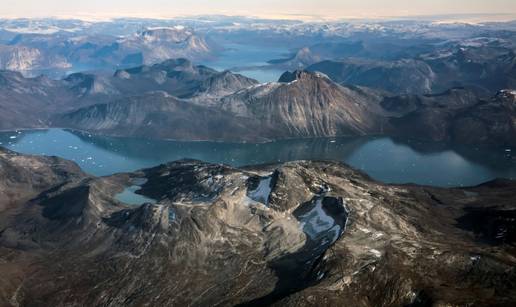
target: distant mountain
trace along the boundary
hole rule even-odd
[[[4,70],[19,71],[25,72],[33,70],[56,69],[66,69],[71,67],[71,65],[65,58],[55,55],[46,54],[38,49],[25,46],[4,46],[0,45],[0,69]]]
[[[121,38],[117,42],[120,46],[116,53],[125,54],[126,58],[130,55],[141,53],[142,59],[142,64],[152,64],[175,58],[188,58],[194,60],[198,60],[209,56],[212,52],[211,48],[207,41],[202,37],[197,35],[193,30],[183,27],[160,27],[158,28],[150,28],[143,31],[132,36]]]
[[[203,104],[202,99],[195,105],[187,101],[181,101],[162,93],[155,93],[123,100],[119,102],[88,107],[56,118],[57,125],[115,135],[129,136],[134,135],[158,138],[247,141],[262,141],[283,138],[349,135],[362,135],[380,132],[383,119],[376,114],[381,111],[380,103],[382,96],[377,92],[360,88],[338,86],[324,75],[300,71],[285,73],[277,83],[255,85],[239,90],[234,93],[217,99],[209,104]]]
[[[178,99],[163,92],[154,92],[139,96],[135,96],[105,104],[99,104],[77,110],[55,118],[54,124],[58,126],[67,127],[90,131],[95,133],[122,136],[135,136],[162,139],[205,140],[266,140],[261,134],[266,128],[261,126],[259,121],[252,119],[247,119],[235,117],[230,113],[216,108],[194,104],[190,102]]]
[[[96,95],[119,95],[120,93],[110,81],[108,77],[85,73],[75,73],[68,76],[64,79],[65,85],[79,97],[91,96]]]
[[[81,107],[102,103],[117,101],[125,97],[137,96],[158,91],[177,97],[189,98],[193,103],[210,104],[210,99],[216,98],[256,84],[256,80],[226,71],[221,72],[202,66],[197,66],[185,59],[176,59],[149,66],[141,66],[130,69],[117,71],[114,76],[108,76],[90,73],[78,73],[72,74],[62,80],[51,80],[43,76],[36,78],[26,78],[20,73],[8,71],[0,71],[0,106],[3,110],[0,115],[0,129],[6,129],[46,127],[50,124],[49,118],[57,114],[69,112]]]
[[[60,112],[67,112],[80,105],[79,103],[73,102],[73,95],[58,81],[51,80],[43,76],[36,78],[25,78],[20,72],[4,71],[0,71],[0,129],[34,128],[39,127],[48,127],[48,120],[51,115]]]
[[[381,96],[377,92],[361,88],[339,86],[322,74],[302,71],[296,71],[292,73],[287,72],[281,76],[278,83],[261,85],[240,91],[221,99],[221,108],[239,116],[251,118],[256,118],[266,126],[275,126],[280,133],[279,137],[302,137],[348,135],[359,135],[379,132],[381,123],[376,114]]]
[[[197,90],[189,96],[214,97],[222,97],[258,84],[256,80],[246,77],[242,75],[233,73],[229,71],[223,71],[223,72],[215,74],[206,79],[202,81]]]
[[[516,136],[513,90],[504,90],[492,98],[482,98],[475,89],[456,88],[439,94],[417,95],[392,95],[387,92],[364,87],[337,84],[326,75],[318,72],[298,71],[284,73],[278,82],[260,84],[255,80],[228,71],[220,72],[184,59],[176,59],[157,64],[119,70],[112,76],[83,73],[73,74],[62,80],[56,81],[44,77],[26,78],[17,72],[0,71],[0,105],[2,109],[0,129],[37,128],[54,126],[74,128],[109,135],[189,140],[264,141],[287,138],[362,135],[393,135],[430,140],[472,144],[483,143],[513,146]],[[413,80],[417,79],[401,69],[397,76]],[[395,65],[385,69],[397,69]]]
[[[54,117],[54,125],[92,131],[96,133],[123,136],[141,136],[153,138],[168,138],[190,140],[261,141],[290,138],[362,135],[393,135],[435,141],[475,144],[481,143],[511,146],[515,145],[516,136],[514,104],[511,99],[513,91],[503,91],[492,99],[484,100],[474,91],[461,88],[456,88],[436,95],[405,95],[395,96],[365,87],[345,86],[337,84],[323,74],[303,71],[285,72],[278,82],[251,85],[226,95],[226,91],[219,92],[222,96],[202,95],[178,99],[164,92],[155,92],[126,98],[117,102],[81,108],[73,112]],[[213,84],[211,77],[208,83]]]
[[[439,95],[435,95],[419,97],[400,97],[388,99],[382,102],[383,106],[401,114],[390,120],[394,130],[393,133],[398,135],[435,141],[444,141],[465,144],[482,144],[516,146],[516,91],[510,90],[503,90],[493,97],[488,99],[481,99],[475,96],[472,92],[463,90],[452,90]]]
[[[59,32],[46,34],[38,33],[21,33],[15,36],[8,44],[0,45],[0,69],[6,69],[26,72],[32,74],[43,72],[63,73],[68,70],[87,69],[103,69],[110,70],[121,67],[129,67],[138,65],[159,63],[169,59],[185,57],[196,60],[210,58],[214,53],[214,47],[206,41],[204,37],[196,34],[193,30],[185,27],[157,27],[146,29],[129,35],[121,36],[114,36],[102,34],[88,35],[77,35],[73,32]]]
[[[111,81],[119,90],[127,95],[136,94],[140,94],[146,91],[164,91],[177,97],[190,97],[201,95],[209,95],[214,96],[226,94],[239,90],[258,83],[257,81],[238,74],[235,74],[228,71],[220,72],[202,65],[195,65],[190,61],[186,59],[171,59],[158,64],[141,66],[117,71]]]
[[[284,69],[302,69],[310,65],[321,61],[321,57],[313,54],[309,48],[305,47],[296,52],[292,57],[284,59],[280,59],[272,60],[268,61],[268,63]]]
[[[516,88],[516,56],[513,51],[504,48],[456,47],[426,54],[413,59],[391,60],[393,61],[352,58],[339,61],[322,61],[306,68],[310,71],[320,71],[339,83],[352,84],[371,87],[385,90],[395,94],[421,94],[438,93],[454,87],[470,87],[474,89],[480,94],[489,95],[503,88]]]
[[[422,59],[430,65],[438,78],[436,83],[435,88],[439,90],[444,90],[453,86],[468,86],[491,94],[506,88],[516,88],[516,54],[514,50],[496,47],[476,46],[464,47],[453,48],[447,52],[439,52],[421,56]]]
[[[313,71],[319,71],[327,75],[335,81],[342,84],[351,84],[376,88],[385,90],[395,94],[418,93],[431,93],[433,90],[434,83],[437,78],[429,65],[422,61],[415,60],[383,61],[356,59],[351,59],[339,62],[333,61],[325,61],[308,66],[306,70]]]

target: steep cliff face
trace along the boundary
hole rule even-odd
[[[60,159],[23,156],[0,150],[0,185],[4,191],[19,191],[8,198],[0,198],[0,245],[0,302],[4,305],[24,305],[41,304],[57,306],[84,305],[220,305],[224,306],[245,305],[318,306],[353,305],[365,306],[424,304],[480,305],[491,304],[512,305],[516,300],[516,294],[511,286],[516,280],[514,249],[515,230],[510,221],[514,216],[515,182],[496,181],[475,188],[457,189],[382,185],[340,163],[302,161],[283,164],[238,169],[195,161],[179,161],[132,173],[100,178],[86,176],[73,164]],[[126,187],[135,184],[142,188],[137,192],[155,200],[154,204],[126,205],[115,196]]]

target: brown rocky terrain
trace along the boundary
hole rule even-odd
[[[207,100],[211,97],[222,95],[255,85],[258,81],[226,71],[221,72],[199,65],[193,65],[190,61],[183,59],[175,59],[152,65],[144,65],[129,69],[117,71],[113,76],[98,75],[90,73],[75,73],[62,80],[52,80],[44,76],[33,78],[25,78],[20,72],[0,71],[0,107],[2,111],[0,115],[0,129],[45,128],[54,125],[52,118],[58,115],[72,112],[84,107],[148,94],[150,100],[155,92],[161,92],[178,97]]]
[[[516,56],[513,48],[506,48],[492,45],[476,46],[452,46],[441,49],[424,52],[410,56],[404,55],[400,58],[377,59],[365,57],[347,57],[337,60],[331,58],[305,67],[309,71],[318,71],[328,75],[336,82],[340,84],[351,84],[385,90],[397,95],[402,94],[433,94],[445,91],[454,87],[466,87],[474,89],[477,93],[487,98],[500,89],[516,87]],[[347,48],[353,48],[351,45],[338,53],[343,54]],[[380,48],[381,52],[385,52],[384,48]],[[317,52],[311,56],[319,54]]]
[[[491,98],[480,98],[472,89],[454,88],[439,94],[394,96],[368,88],[336,84],[325,75],[303,71],[285,72],[278,82],[247,86],[235,79],[235,74],[222,73],[208,79],[195,95],[181,99],[171,97],[167,98],[166,107],[162,107],[164,100],[154,93],[130,97],[119,101],[86,107],[54,118],[54,126],[67,127],[103,134],[189,140],[250,141],[258,142],[290,138],[379,135],[398,136],[429,141],[450,142],[460,144],[485,144],[499,146],[516,146],[516,127],[515,90],[502,90]],[[233,94],[223,95],[234,90]],[[184,107],[177,108],[178,103]]]
[[[0,71],[0,106],[4,110],[0,115],[0,130],[58,127],[75,129],[116,136],[135,136],[159,139],[204,140],[247,142],[259,142],[291,138],[378,135],[399,136],[424,140],[471,144],[486,144],[500,146],[516,146],[516,126],[515,91],[510,89],[501,90],[490,98],[482,98],[472,89],[454,88],[438,94],[414,95],[392,95],[385,92],[364,87],[337,84],[324,74],[304,71],[285,72],[277,82],[260,84],[255,80],[227,71],[220,72],[184,59],[176,59],[149,66],[142,66],[118,71],[112,76],[78,73],[58,81],[44,77],[26,78],[17,72]]]
[[[320,74],[297,71],[293,73],[285,73],[278,82],[250,86],[228,95],[212,99],[205,97],[211,92],[219,92],[219,88],[230,88],[229,84],[235,84],[234,80],[223,86],[212,78],[208,80],[205,93],[193,100],[170,97],[163,99],[161,95],[149,94],[122,100],[117,102],[86,107],[56,118],[53,124],[104,134],[128,136],[136,135],[154,138],[166,138],[192,140],[266,141],[285,138],[377,134],[381,132],[382,124],[387,121],[378,114],[383,112],[380,103],[382,97],[378,92],[356,87],[345,87],[336,84],[326,77]],[[156,113],[156,106],[165,104],[169,107],[160,108]],[[172,107],[179,103],[183,108]],[[135,104],[136,99],[141,103]],[[164,120],[157,120],[157,116]]]
[[[406,137],[411,137],[435,141],[441,141],[466,144],[485,144],[501,146],[516,146],[516,92],[511,90],[502,90],[490,99],[480,99],[471,92],[463,89],[454,89],[439,95],[429,95],[421,97],[408,96],[397,99],[383,101],[383,106],[394,111],[396,115],[390,119],[393,129],[392,133]]]
[[[98,178],[86,175],[74,164],[58,158],[27,156],[0,149],[0,168],[0,305],[11,306],[49,305],[53,306],[118,305],[201,306],[267,305],[288,306],[510,306],[516,302],[516,257],[514,220],[515,216],[516,182],[499,180],[472,188],[446,189],[409,185],[398,186],[381,184],[343,164],[332,162],[301,161],[239,169],[189,160],[178,161],[131,173]],[[142,186],[138,193],[155,200],[138,206],[131,206],[119,201],[116,195],[129,185]]]

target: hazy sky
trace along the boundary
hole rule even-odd
[[[516,14],[516,0],[0,0],[0,15],[10,17],[78,16],[83,15],[100,16],[133,16],[170,17],[180,15],[203,14],[219,14],[264,16],[279,17],[291,15],[316,15],[329,18],[348,17],[378,17],[420,15],[453,14],[490,14],[503,13]]]

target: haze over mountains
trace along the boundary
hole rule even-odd
[[[56,157],[20,154],[1,147],[24,141],[17,129],[62,128],[85,131],[72,135],[74,145],[51,141],[66,134],[50,135],[47,147],[67,147],[79,159],[95,162],[95,155],[112,149],[104,163],[124,161],[124,137],[135,137],[131,161],[141,159],[140,152],[170,158],[162,143],[175,143],[169,149],[189,156],[189,142],[162,141],[151,147],[148,139],[221,142],[215,149],[223,157],[227,142],[248,142],[251,149],[238,153],[243,156],[263,154],[256,143],[297,138],[324,138],[327,151],[357,153],[333,138],[341,136],[385,136],[407,140],[416,149],[424,144],[467,144],[469,157],[449,152],[443,156],[458,166],[460,177],[472,176],[465,160],[479,159],[498,168],[511,167],[516,140],[516,23],[445,24],[421,20],[308,22],[220,16],[169,19],[118,19],[100,22],[48,19],[0,19],[0,130],[7,130],[0,145],[0,306],[121,306],[489,306],[512,306],[516,301],[516,268],[515,255],[516,182],[500,178],[475,187],[445,189],[411,184],[385,185],[339,162],[292,161],[292,153],[311,150],[303,143],[291,143],[283,156],[273,155],[274,164],[238,168],[186,159],[131,172],[100,177],[85,173],[74,162]],[[393,152],[381,151],[369,157],[381,173],[387,161],[403,160],[399,145]],[[506,163],[498,164],[475,148],[491,148]],[[485,181],[490,169],[480,165],[475,169]],[[403,178],[404,164],[393,163],[396,174]],[[370,144],[356,139],[348,146],[352,149]],[[200,149],[207,158],[213,149],[208,145]],[[394,159],[383,159],[382,154],[393,155]],[[433,157],[432,149],[423,153]]]
[[[97,71],[73,73],[56,80],[47,77],[27,78],[14,72],[2,72],[0,90],[2,109],[0,129],[46,127],[67,127],[111,135],[194,140],[264,141],[283,138],[377,134],[404,135],[428,140],[513,145],[515,127],[512,89],[516,87],[516,38],[512,23],[460,24],[438,24],[422,21],[331,23],[324,24],[237,18],[211,17],[209,24],[202,19],[152,20],[118,20],[107,22],[2,20],[3,30],[0,36],[2,67],[31,75],[44,70],[54,75],[83,67]],[[228,71],[218,71],[195,63],[213,60],[233,44],[256,46],[288,46],[293,55],[284,59],[270,59],[269,63],[254,67],[295,71],[283,75],[278,82],[259,84],[256,80]],[[27,115],[35,106],[39,112]]]
[[[189,140],[249,141],[259,142],[285,138],[360,135],[399,135],[435,141],[450,141],[460,143],[485,143],[501,145],[514,145],[516,109],[514,91],[503,90],[488,98],[483,98],[474,90],[459,88],[435,95],[395,95],[370,88],[337,84],[324,74],[303,71],[287,72],[276,82],[261,84],[252,79],[226,71],[219,72],[204,66],[195,65],[183,58],[152,65],[120,70],[112,76],[78,73],[57,82],[44,77],[28,79],[15,72],[2,72],[2,102],[5,107],[1,127],[5,129],[59,127],[66,127],[110,135]],[[40,111],[27,117],[33,107],[38,107]]]
[[[203,37],[199,36],[190,29],[180,26],[174,27],[150,27],[125,35],[118,36],[101,33],[94,34],[86,33],[77,34],[74,29],[47,33],[35,30],[34,33],[25,33],[14,32],[0,47],[0,68],[9,70],[22,71],[30,75],[40,72],[58,75],[70,71],[98,69],[114,69],[121,66],[123,67],[157,63],[172,58],[189,57],[196,60],[209,57],[214,51],[216,47],[209,44]]]

